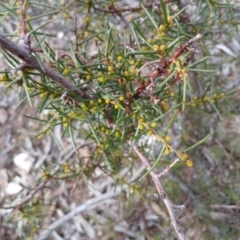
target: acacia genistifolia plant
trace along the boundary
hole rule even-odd
[[[181,1],[153,1],[153,3],[135,2],[125,7],[120,1],[49,1],[0,1],[0,18],[1,24],[0,41],[1,51],[5,60],[9,67],[1,70],[1,82],[5,84],[6,91],[11,88],[18,89],[19,97],[19,104],[28,104],[32,107],[37,106],[38,116],[25,116],[39,123],[40,129],[34,136],[41,139],[48,135],[54,136],[53,129],[60,124],[62,131],[62,138],[70,138],[76,154],[81,146],[78,139],[84,140],[85,145],[91,149],[90,154],[85,160],[65,161],[54,164],[50,162],[39,170],[42,174],[36,182],[36,187],[25,196],[21,202],[12,207],[15,214],[25,219],[25,226],[31,226],[31,230],[22,231],[22,236],[33,238],[40,235],[39,239],[46,239],[56,227],[41,233],[41,211],[47,214],[41,198],[36,197],[37,193],[46,188],[52,182],[62,182],[72,178],[76,183],[73,190],[78,187],[77,183],[82,179],[88,183],[99,169],[114,180],[116,192],[98,201],[115,196],[121,192],[127,192],[140,195],[143,203],[150,201],[164,202],[168,215],[162,221],[163,226],[173,226],[174,231],[159,231],[149,234],[146,226],[144,234],[153,236],[148,239],[173,239],[174,235],[181,239],[185,239],[185,235],[190,226],[185,223],[181,227],[175,214],[176,208],[184,216],[184,206],[173,205],[185,203],[176,202],[175,194],[179,194],[180,188],[175,189],[168,182],[166,191],[164,190],[165,180],[171,181],[169,174],[175,170],[180,172],[184,169],[193,168],[199,146],[213,137],[203,123],[203,116],[211,112],[221,115],[221,106],[231,97],[234,91],[222,88],[224,81],[217,73],[220,59],[212,59],[210,53],[216,42],[215,34],[224,30],[230,18],[233,29],[236,25],[232,5],[208,1],[200,1],[195,4],[190,2],[185,4]],[[6,32],[4,21],[14,25],[14,32]],[[140,175],[134,178],[134,171],[141,166],[145,166]],[[118,239],[117,233],[111,233],[112,239]],[[158,197],[149,199],[149,193],[153,196],[156,191]],[[116,191],[120,185],[122,191]],[[133,195],[129,195],[129,199],[133,199]],[[37,216],[34,220],[31,215]]]

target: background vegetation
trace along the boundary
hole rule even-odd
[[[10,50],[4,44],[4,38],[0,39],[2,58],[1,77],[0,128],[1,200],[1,239],[177,239],[239,239],[240,232],[239,209],[239,132],[239,99],[238,95],[240,78],[239,65],[240,46],[239,25],[239,3],[235,1],[152,1],[63,1],[46,0],[42,1],[0,1],[1,34],[17,44],[18,49]],[[31,61],[21,57],[24,52],[35,54]],[[177,223],[172,222],[171,211],[176,215]],[[19,57],[26,61],[22,65]],[[155,181],[160,181],[163,187],[158,185]]]

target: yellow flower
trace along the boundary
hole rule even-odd
[[[116,138],[120,137],[120,132],[118,131],[115,132],[115,137],[118,137]]]
[[[160,106],[164,109],[162,110],[166,110],[165,111],[169,109],[169,105],[166,101],[162,101],[160,104]]]
[[[22,12],[21,9],[19,9],[16,11],[17,15],[21,15]]]
[[[80,105],[81,107],[84,111],[88,109],[88,106],[87,108],[86,104],[83,103]]]
[[[69,16],[66,12],[65,14],[64,12],[63,17],[65,19],[69,18]]]
[[[130,66],[130,73],[133,74],[137,74],[137,72],[136,68],[132,66],[131,68]]]
[[[66,129],[68,127],[69,123],[67,122],[63,122],[63,125]]]
[[[132,59],[130,62],[131,65],[134,65],[135,63],[134,59],[133,61]]]
[[[159,46],[157,45],[153,45],[153,50],[155,51],[159,50]]]
[[[8,80],[6,74],[1,74],[0,77],[0,81],[5,82]]]
[[[69,116],[73,118],[77,118],[77,116],[76,112],[72,111],[69,113]]]
[[[102,83],[103,81],[104,83],[105,79],[104,77],[101,77],[97,78],[98,82]]]
[[[168,22],[168,27],[172,27],[173,21],[173,16],[168,16],[167,20]]]
[[[167,19],[168,22],[172,22],[173,20],[173,16],[168,16]]]
[[[165,31],[165,26],[164,25],[160,25],[158,31],[159,29],[160,34],[161,33]]]
[[[146,40],[149,42],[147,43],[151,43],[152,41],[152,39],[150,38]]]
[[[46,97],[47,94],[44,92],[43,91],[40,95],[40,99],[41,97],[42,99]]]
[[[87,80],[90,80],[92,77],[89,73],[86,77]]]
[[[51,174],[48,172],[42,172],[42,177],[46,179],[50,179],[51,178]]]
[[[124,99],[124,96],[120,96],[119,99],[119,101],[124,101],[125,97]]]
[[[105,103],[108,104],[112,101],[109,99],[105,99]]]
[[[196,107],[196,104],[195,103],[191,103],[191,105],[192,107]]]
[[[188,159],[188,155],[184,153],[181,153],[181,156],[182,160],[187,160]]]
[[[121,135],[119,131],[116,131],[115,133],[115,137],[117,137],[117,138],[121,136],[119,135]]]
[[[57,94],[53,93],[50,95],[51,100],[52,99],[56,99],[57,98]]]
[[[120,63],[123,59],[123,57],[122,56],[118,56],[117,59]]]
[[[21,1],[17,1],[16,4],[17,7],[20,7],[21,5]]]
[[[92,113],[95,113],[97,111],[97,107],[95,105],[94,107],[90,109],[91,114]]]
[[[162,52],[165,51],[166,47],[165,45],[161,45],[160,48],[160,49]]]
[[[208,96],[206,96],[202,99],[205,101],[208,101],[209,100]]]
[[[167,142],[171,142],[172,139],[171,136],[166,136],[165,139]]]
[[[220,96],[222,97],[220,98],[225,98],[227,96],[223,93],[222,92]]]
[[[114,71],[114,67],[112,66],[108,66],[108,70],[109,72],[113,72]]]
[[[143,123],[144,122],[144,118],[139,118],[138,121],[139,123]]]
[[[193,166],[193,162],[190,160],[186,160],[185,162],[188,167],[192,167]]]
[[[64,172],[67,173],[65,172],[70,172],[71,171],[70,166],[68,163],[63,163],[62,166]]]
[[[149,129],[147,133],[149,136],[153,135],[153,132],[150,130]]]
[[[89,23],[91,19],[88,15],[87,17],[85,17],[84,21],[85,23]]]
[[[156,127],[158,125],[156,124],[158,123],[155,122],[151,123],[152,128],[153,127]]]
[[[160,32],[162,33],[159,33],[159,37],[164,37],[166,34],[164,32]]]
[[[171,151],[170,150],[169,148],[165,148],[164,153],[165,155],[169,155]]]
[[[65,68],[63,72],[64,75],[66,75],[70,73],[70,69],[66,68]]]

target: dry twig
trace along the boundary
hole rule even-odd
[[[107,193],[95,198],[89,200],[85,202],[81,205],[76,208],[67,214],[63,217],[54,222],[49,226],[47,230],[45,230],[37,240],[44,240],[55,230],[63,224],[70,220],[76,215],[84,211],[90,207],[110,198],[112,198],[120,194],[122,192],[120,191],[116,191],[118,192],[113,192]]]
[[[177,221],[175,214],[173,210],[173,206],[175,206],[170,201],[159,179],[157,175],[154,171],[151,171],[151,167],[149,163],[147,158],[140,152],[139,148],[135,145],[134,144],[133,149],[134,151],[142,162],[146,168],[147,171],[149,171],[152,178],[155,184],[157,190],[160,197],[164,203],[167,209],[171,219],[172,224],[177,235],[179,239],[180,240],[185,240],[185,236],[180,227]]]

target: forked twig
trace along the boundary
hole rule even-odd
[[[182,161],[178,158],[176,159],[166,168],[160,173],[158,175],[156,175],[160,178],[170,171],[170,170],[177,162]]]
[[[147,158],[144,156],[136,145],[134,145],[133,148],[134,151],[142,162],[146,168],[147,171],[150,171],[150,174],[154,182],[159,195],[166,207],[170,216],[171,222],[177,235],[179,239],[180,240],[184,240],[186,239],[184,234],[181,229],[177,221],[173,208],[174,205],[171,203],[161,183],[157,175],[154,171],[151,171],[151,167]]]
[[[181,54],[182,54],[187,50],[189,46],[200,39],[201,39],[202,35],[201,34],[197,34],[197,35],[188,41],[184,45],[177,49],[175,53],[167,60],[162,60],[162,62],[161,66],[154,70],[147,81],[145,82],[138,88],[133,96],[133,98],[137,98],[139,94],[140,93],[144,91],[149,85],[153,84],[154,80],[159,76],[167,76],[169,75],[169,71],[168,70],[169,66],[179,58]],[[139,72],[144,68],[147,66],[161,63],[161,60],[159,59],[145,63],[142,67],[139,68],[138,72]],[[175,79],[182,81],[182,79],[177,76],[175,76]]]

